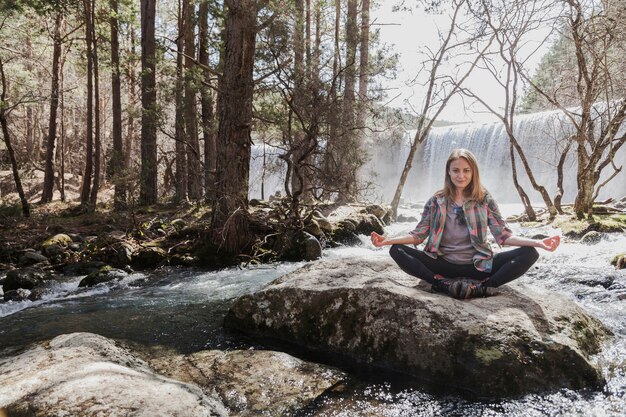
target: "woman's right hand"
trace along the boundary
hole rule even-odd
[[[375,232],[371,232],[371,238],[372,244],[376,247],[381,247],[387,244],[386,241],[386,237],[382,236]]]

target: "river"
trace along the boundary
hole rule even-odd
[[[12,302],[0,304],[0,351],[7,351],[61,334],[82,331],[97,333],[107,337],[147,345],[164,345],[185,353],[208,349],[229,349],[262,348],[257,342],[229,333],[222,328],[223,317],[236,297],[257,290],[270,281],[303,265],[303,263],[281,263],[245,268],[234,268],[213,272],[190,269],[167,269],[148,274],[135,273],[112,286],[102,285],[89,289],[77,288],[81,277],[68,277],[52,286],[52,292],[41,301]],[[608,263],[616,253],[626,251],[626,234],[605,235],[598,244],[589,246],[565,241],[555,253],[542,252],[539,262],[521,279],[538,288],[557,292],[577,303],[600,319],[616,335],[594,359],[601,365],[608,384],[600,391],[563,391],[541,395],[531,395],[516,399],[492,401],[466,399],[452,395],[425,392],[386,378],[364,378],[362,374],[350,377],[344,389],[327,395],[309,409],[301,412],[299,416],[548,416],[625,416],[626,410],[626,270],[617,271]],[[343,258],[354,256],[388,256],[386,250],[374,248],[363,235],[363,245],[356,247],[347,247],[325,250],[324,257]],[[549,227],[526,230],[518,225],[512,225],[516,233],[523,235],[560,233]],[[407,223],[398,223],[386,228],[389,235],[403,234],[415,225]]]

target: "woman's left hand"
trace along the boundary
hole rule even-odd
[[[546,238],[541,241],[542,245],[540,247],[548,251],[552,252],[556,250],[560,243],[560,236],[556,235],[551,237]]]

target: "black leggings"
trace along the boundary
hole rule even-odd
[[[390,248],[390,255],[404,272],[424,280],[432,284],[434,280],[434,275],[438,274],[448,278],[457,278],[461,277],[481,280],[485,286],[497,287],[507,283],[521,276],[535,263],[539,256],[537,250],[533,247],[521,247],[495,254],[491,272],[478,271],[473,264],[460,265],[451,263],[440,257],[432,258],[420,250],[403,245],[395,244]]]

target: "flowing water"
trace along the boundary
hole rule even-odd
[[[255,291],[274,279],[303,265],[303,263],[282,263],[242,269],[235,268],[216,272],[207,272],[190,269],[168,269],[148,275],[134,274],[112,286],[102,285],[89,289],[78,288],[79,277],[71,277],[54,285],[46,299],[36,302],[12,302],[0,304],[0,350],[23,347],[34,341],[45,340],[60,334],[81,331],[97,333],[107,337],[148,345],[165,345],[186,353],[206,349],[228,349],[263,347],[256,342],[223,330],[221,321],[235,297]],[[382,377],[365,379],[362,375],[350,377],[343,390],[328,394],[308,410],[298,415],[305,416],[624,416],[626,406],[626,271],[616,271],[609,263],[612,255],[626,250],[626,234],[605,236],[598,244],[591,246],[565,241],[556,253],[543,253],[536,266],[521,279],[539,288],[557,292],[571,299],[595,315],[615,333],[615,337],[594,360],[600,364],[608,383],[602,391],[576,392],[567,390],[543,395],[530,395],[515,400],[489,401],[469,400],[447,394],[437,394],[407,387],[400,382]],[[324,256],[331,258],[358,256],[387,257],[387,250],[374,248],[364,236],[360,247],[345,247],[325,251]],[[386,228],[389,235],[405,234],[415,224],[398,223]],[[517,226],[514,231],[520,234],[559,233],[548,227],[526,230]],[[414,210],[403,214],[419,215]],[[519,211],[518,205],[508,211]]]

